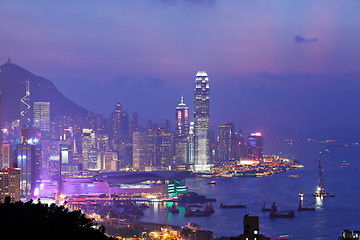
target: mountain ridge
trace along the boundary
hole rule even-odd
[[[2,122],[11,121],[16,119],[20,119],[20,100],[25,94],[25,83],[28,79],[30,83],[31,103],[31,107],[34,102],[50,102],[51,119],[54,119],[58,115],[74,116],[78,114],[86,115],[89,111],[78,105],[62,94],[50,80],[32,73],[28,70],[8,61],[4,64],[0,65],[0,83],[2,102]]]

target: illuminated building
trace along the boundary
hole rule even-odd
[[[189,121],[188,108],[185,103],[184,105],[183,99],[183,95],[181,98],[181,102],[176,108],[176,115],[175,113],[176,121],[175,143],[175,160],[176,164],[188,164],[189,160],[189,144],[188,140],[189,132]]]
[[[144,129],[139,129],[133,132],[133,161],[132,166],[134,170],[145,170],[145,168],[149,166],[149,164],[147,156],[147,133]]]
[[[20,99],[20,105],[21,109],[20,116],[20,123],[21,127],[31,127],[31,117],[30,119],[31,113],[31,108],[30,103],[31,105],[30,98],[30,84],[29,80],[26,80],[25,83],[26,88],[25,89],[25,96]]]
[[[152,195],[152,197],[161,196],[173,196],[182,193],[186,193],[185,178],[189,173],[188,171],[136,171],[108,172],[96,173],[81,171],[80,172],[70,173],[63,176],[62,189],[62,194],[67,196],[80,195],[90,195],[115,194],[128,196],[135,195],[137,196],[142,195]]]
[[[258,163],[262,163],[263,159],[263,137],[261,133],[259,132],[255,132],[257,133],[251,133],[249,137],[248,135],[248,158],[260,162]]]
[[[169,169],[169,167],[172,162],[172,156],[173,158],[172,150],[173,152],[172,144],[172,140],[173,136],[170,130],[170,122],[168,121],[165,122],[164,125],[160,125],[153,123],[149,120],[147,126],[147,154],[148,162],[152,170],[164,168]]]
[[[10,162],[12,150],[11,150],[12,148],[10,144],[8,143],[3,143],[1,147],[2,161],[1,166],[2,164],[1,168],[5,168],[5,169],[10,167]]]
[[[89,153],[91,149],[95,148],[95,132],[91,129],[83,129],[82,134],[82,145],[83,163],[83,169],[89,169]]]
[[[188,136],[189,142],[189,155],[188,153],[189,159],[189,164],[193,165],[194,163],[194,122],[192,122],[190,123],[189,134],[189,138]]]
[[[42,134],[48,135],[50,132],[50,102],[34,102],[33,109],[33,127],[41,130]]]
[[[236,159],[236,140],[235,127],[233,123],[227,123],[219,126],[218,145],[217,157],[217,161],[223,162],[224,161],[235,161]]]
[[[182,95],[181,100],[181,101],[176,108],[176,136],[179,137],[187,137],[189,133],[189,117],[188,108],[185,103],[184,105],[183,97]]]
[[[117,144],[128,140],[129,126],[129,120],[128,115],[126,112],[122,111],[122,104],[118,103],[116,103],[115,106],[115,111],[113,116],[114,126],[113,130],[114,134],[114,142]]]
[[[5,197],[10,196],[12,202],[13,201],[20,201],[20,169],[16,168],[9,168],[5,169],[1,169],[0,172],[0,202],[4,202]]]
[[[115,152],[103,152],[102,155],[102,164],[101,169],[105,171],[118,171],[119,169],[119,162],[117,157],[117,153]],[[146,154],[145,155],[146,157]]]
[[[194,149],[195,171],[206,171],[210,170],[210,112],[210,104],[209,83],[208,74],[204,71],[199,71],[196,76],[194,94],[194,145],[195,145]]]
[[[35,189],[39,183],[40,179],[41,163],[41,149],[39,145],[37,145],[33,142],[28,141],[21,144],[17,145],[16,153],[17,159],[17,166],[21,169],[20,178],[20,185],[21,195],[25,197],[31,197],[33,194]]]

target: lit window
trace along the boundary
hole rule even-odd
[[[256,230],[254,230],[254,234],[258,234],[258,231]]]

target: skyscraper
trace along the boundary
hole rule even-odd
[[[20,123],[21,127],[31,127],[31,121],[30,117],[31,113],[30,100],[30,84],[29,80],[26,80],[25,84],[26,86],[25,96],[21,98],[20,103],[21,110],[20,115]]]
[[[236,159],[236,140],[235,127],[233,123],[225,123],[224,125],[220,125],[219,128],[218,142],[217,161],[235,161]]]
[[[33,126],[34,128],[38,128],[40,129],[42,134],[49,135],[50,133],[50,102],[34,102],[34,107],[33,122]]]
[[[92,159],[89,158],[94,156],[92,156],[94,152],[92,151],[91,150],[95,148],[95,132],[92,130],[94,129],[83,129],[82,136],[82,146],[83,162],[83,169],[87,170],[88,169],[92,167],[90,163]]]
[[[248,135],[248,158],[250,158],[253,160],[258,161],[261,163],[263,159],[263,137],[261,133],[259,132],[255,132],[257,133],[251,133],[249,137]]]
[[[132,165],[134,170],[144,170],[146,169],[144,168],[149,166],[149,164],[147,156],[147,131],[143,129],[140,128],[133,132],[133,163]]]
[[[175,146],[175,160],[176,164],[188,164],[189,162],[189,148],[188,150],[189,143],[188,139],[189,133],[189,119],[188,108],[185,103],[184,105],[183,97],[182,95],[181,100],[181,101],[176,108],[176,112],[175,117],[176,121]]]
[[[194,97],[194,142],[195,146],[194,149],[195,171],[206,171],[210,170],[210,164],[209,166],[210,158],[210,104],[209,83],[208,74],[204,71],[198,71],[195,82]]]

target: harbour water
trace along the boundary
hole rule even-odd
[[[360,211],[360,171],[360,147],[356,146],[348,147],[330,147],[326,152],[327,146],[323,144],[318,146],[297,159],[304,163],[304,168],[261,178],[218,178],[215,185],[208,184],[209,179],[191,178],[185,180],[189,190],[218,200],[213,205],[215,213],[208,217],[184,217],[185,208],[179,203],[180,214],[168,214],[166,210],[173,203],[154,203],[152,207],[146,210],[141,220],[145,221],[162,223],[166,220],[168,224],[177,225],[184,225],[188,222],[193,222],[199,224],[205,229],[213,231],[216,237],[240,235],[243,231],[242,221],[245,214],[260,216],[260,233],[273,239],[285,234],[289,235],[289,239],[337,239],[343,229],[360,230],[358,218]],[[310,195],[315,191],[318,181],[318,161],[319,155],[321,158],[326,191],[336,195],[332,198],[325,198],[323,202],[319,201],[308,207],[315,207],[317,211],[304,211],[300,212],[296,210],[299,202],[298,194],[302,191],[305,195],[304,205],[315,202],[316,198]],[[291,219],[270,219],[267,212],[260,211],[265,201],[268,207],[275,201],[279,211],[295,210],[295,217]],[[223,209],[219,207],[220,203],[229,204],[247,204],[247,209]],[[318,149],[322,149],[322,154],[318,154]]]

